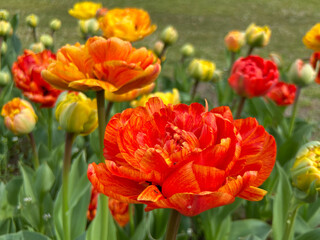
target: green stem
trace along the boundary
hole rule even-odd
[[[48,148],[50,152],[52,148],[52,126],[53,122],[52,117],[52,110],[53,112],[52,108],[48,108]]]
[[[181,214],[177,211],[173,209],[172,208],[170,215],[169,221],[167,227],[166,240],[175,240],[176,238],[177,233],[179,228],[181,218]]]
[[[291,137],[294,127],[295,121],[296,116],[298,107],[298,102],[301,91],[300,87],[297,87],[297,88],[294,104],[291,118],[290,122],[289,133],[289,137]]]
[[[252,46],[250,46],[247,53],[247,56],[250,56],[252,53],[254,49],[254,47]]]
[[[63,168],[62,183],[62,187],[63,207],[62,205],[63,213],[63,230],[64,240],[71,240],[70,229],[70,222],[68,217],[69,205],[69,176],[71,165],[71,160],[72,144],[74,139],[76,135],[73,133],[66,132],[65,148],[64,157]]]
[[[1,69],[1,54],[2,56],[1,52],[2,48],[3,37],[0,36],[0,71]]]
[[[101,90],[96,92],[97,103],[98,117],[98,124],[99,138],[100,154],[99,159],[101,163],[104,163],[103,151],[104,145],[104,134],[106,125],[105,116],[106,116],[105,109],[105,105],[104,90]]]
[[[231,52],[230,61],[230,65],[228,71],[228,75],[230,75],[233,65],[235,61],[236,53],[235,52]]]
[[[34,43],[37,43],[38,42],[37,38],[36,27],[32,27],[32,34],[34,39]]]
[[[105,116],[106,116],[105,109],[105,94],[104,90],[101,90],[96,92],[97,103],[98,117],[99,142],[100,148],[100,155],[99,159],[101,163],[104,163],[103,149],[104,147],[104,134],[106,125]],[[101,223],[103,227],[101,227],[101,235],[99,236],[107,236],[108,232],[108,228],[109,222],[108,224],[109,214],[110,214],[108,208],[108,198],[102,194],[99,194],[99,199],[98,204],[100,204],[99,210],[98,210],[101,214]]]
[[[294,232],[294,225],[297,214],[299,209],[301,205],[301,203],[297,203],[295,199],[294,198],[294,202],[291,206],[291,210],[288,215],[288,217],[286,223],[286,227],[283,238],[281,239],[286,240],[293,240]]]
[[[193,102],[195,97],[196,91],[199,84],[199,79],[196,79],[194,84],[193,87],[191,95],[191,102]]]
[[[28,138],[29,137],[32,149],[34,162],[33,165],[34,163],[34,169],[37,170],[39,166],[39,162],[38,155],[35,142],[34,136],[32,132],[28,134]]]
[[[114,102],[110,101],[109,101],[107,105],[106,113],[105,118],[105,119],[108,123],[110,115],[113,105]]]
[[[238,119],[242,116],[241,115],[244,105],[246,98],[247,97],[242,96],[240,100],[240,101],[237,111],[236,115],[236,119]]]
[[[131,235],[133,235],[135,226],[134,225],[134,204],[129,204],[129,208],[130,220],[129,219],[130,223],[130,229]]]

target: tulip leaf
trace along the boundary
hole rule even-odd
[[[137,227],[133,235],[130,239],[131,240],[136,240],[145,239],[150,229],[151,225],[154,220],[153,214],[149,214],[151,213],[147,214],[146,214],[142,221],[140,223]]]
[[[316,229],[311,231],[310,231],[302,235],[295,239],[298,240],[319,240],[320,238],[320,229]]]
[[[252,237],[254,236],[259,238],[257,239],[266,239],[268,236],[271,230],[271,226],[266,223],[263,221],[255,219],[246,219],[244,220],[240,220],[232,222],[231,229],[230,233],[229,240],[248,239],[250,239],[248,238],[251,234]],[[254,238],[250,238],[251,239],[256,239]]]
[[[156,209],[151,212],[153,214],[154,220],[152,224],[152,228],[151,230],[153,238],[157,239],[162,237],[164,234],[166,230],[166,224],[169,218],[170,210],[168,209]]]
[[[6,219],[5,219],[1,221],[0,222],[0,236],[4,235],[5,234],[12,233],[16,232],[16,228],[15,223],[13,219],[14,218],[8,218]]]
[[[38,169],[37,168],[35,179],[35,192],[40,202],[41,205],[42,201],[42,200],[47,192],[50,191],[50,190],[54,183],[55,179],[55,177],[50,168],[46,162],[42,163]]]
[[[83,153],[80,153],[76,158],[73,163],[71,167],[69,178],[69,187],[68,191],[69,195],[69,210],[68,214],[70,226],[78,226],[76,227],[71,227],[71,239],[75,239],[85,232],[87,219],[86,216],[89,203],[90,199],[90,184],[86,174],[86,164]],[[63,234],[62,207],[62,189],[61,187],[54,205],[54,222],[56,233],[58,239],[62,239]]]
[[[21,176],[15,176],[17,177],[13,177],[7,184],[6,187],[8,203],[12,205],[12,206],[16,206],[18,204],[19,196],[19,192],[23,182]]]
[[[116,228],[110,212],[107,205],[108,203],[108,199],[105,195],[101,194],[99,194],[97,211],[96,215],[94,219],[91,223],[87,232],[86,240],[95,240],[97,239],[102,240],[116,239]],[[104,201],[103,205],[102,201]],[[105,234],[102,233],[107,233]]]
[[[278,185],[275,194],[274,202],[273,207],[273,222],[272,227],[274,240],[282,240],[283,235],[286,228],[287,217],[290,210],[290,204],[292,197],[292,188],[287,175],[278,162],[276,162],[276,166],[277,172],[279,176]]]
[[[1,236],[0,235],[0,240],[35,240],[51,240],[48,237],[39,233],[27,231],[19,231],[21,232],[9,234]]]

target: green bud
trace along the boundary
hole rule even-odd
[[[177,41],[178,37],[178,33],[176,29],[172,26],[169,26],[165,28],[162,32],[160,36],[160,39],[167,45],[171,45],[175,43]]]
[[[37,53],[42,52],[45,48],[45,47],[42,42],[36,42],[38,43],[34,43],[30,45],[29,50],[30,48],[33,52]]]
[[[185,57],[190,57],[194,55],[194,46],[191,44],[187,44],[189,43],[185,44],[181,47],[180,51],[184,58]]]
[[[10,23],[6,21],[2,20],[0,22],[0,37],[4,37],[12,35],[13,31]]]
[[[291,66],[288,73],[288,77],[289,81],[295,84],[300,87],[304,87],[314,82],[316,74],[312,66],[308,63],[305,64],[301,59],[297,59]]]
[[[51,36],[47,34],[44,34],[40,36],[40,41],[45,47],[46,48],[51,48],[53,45],[53,40],[52,36]]]
[[[5,86],[11,81],[11,77],[9,73],[2,71],[0,71],[0,86]]]
[[[55,19],[51,20],[50,24],[49,24],[52,31],[56,31],[60,29],[61,27],[61,21],[58,19]]]
[[[8,20],[9,16],[9,12],[8,11],[4,9],[0,9],[0,20]]]
[[[201,59],[193,59],[189,65],[188,67],[188,71],[191,76],[197,80],[202,81],[209,81],[212,79],[215,69],[215,65],[213,62]]]
[[[26,22],[28,25],[29,26],[33,28],[37,27],[38,25],[39,20],[38,16],[34,14],[31,14],[26,17]]]
[[[1,45],[1,55],[5,55],[7,51],[7,44],[4,40]]]

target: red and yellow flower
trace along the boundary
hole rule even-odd
[[[316,67],[317,69],[317,64],[320,64],[320,52],[315,52],[311,55],[310,62],[310,63],[315,70],[317,70]],[[320,72],[318,68],[317,74],[315,80],[316,83],[320,84]],[[319,66],[320,68],[320,65]]]
[[[281,106],[285,106],[293,104],[295,99],[297,87],[293,84],[291,84],[284,82],[280,82],[280,81],[267,93],[267,97],[274,101],[277,105]]]
[[[249,98],[261,96],[265,95],[278,81],[279,74],[277,67],[273,62],[269,60],[265,60],[258,56],[249,56],[244,58],[239,58],[233,65],[231,74],[228,80],[229,84],[238,95]]]
[[[320,51],[320,23],[317,23],[307,32],[303,38],[303,42],[306,47],[315,51]]]
[[[39,53],[35,53],[30,50],[25,50],[23,55],[17,57],[17,61],[13,64],[12,69],[13,77],[16,87],[22,90],[24,96],[28,97],[32,101],[41,104],[41,107],[53,107],[61,91],[53,87],[48,83],[44,81],[41,75],[41,71],[47,68],[51,60],[55,60],[56,56],[50,50],[45,50]]]
[[[147,205],[146,211],[161,208],[172,208],[187,216],[193,216],[209,209],[232,203],[238,197],[254,201],[261,200],[267,192],[258,188],[269,176],[275,163],[276,151],[275,139],[253,118],[234,120],[229,107],[220,107],[209,110],[196,102],[189,106],[184,104],[170,105],[164,105],[160,98],[152,98],[147,102],[146,107],[140,107],[133,109],[127,109],[113,116],[106,128],[104,154],[106,161],[98,165],[94,163],[90,164],[88,170],[88,178],[98,191],[120,201],[130,203],[142,203]]]
[[[122,202],[112,198],[109,198],[108,205],[110,211],[115,221],[122,227],[123,227],[128,223],[130,219],[129,204],[124,202]]]
[[[141,88],[154,82],[160,72],[161,67],[158,61],[154,63],[154,55],[145,48],[136,49],[131,46],[131,43],[117,38],[111,38],[107,40],[101,37],[93,37],[88,39],[85,45],[77,44],[73,46],[67,45],[61,48],[57,54],[57,60],[52,62],[46,70],[42,71],[42,75],[44,79],[54,86],[61,89],[81,91],[90,90],[105,90],[112,93],[119,94],[126,93],[134,89]]]
[[[34,128],[38,119],[31,104],[25,100],[18,98],[14,98],[14,99],[5,104],[2,108],[1,112],[1,116],[5,117],[4,118],[4,123],[7,128],[15,134],[18,135],[27,134],[31,132]]]
[[[145,11],[141,9],[131,8],[119,9],[121,8],[114,8],[116,9],[109,10],[103,17],[99,18],[100,27],[103,32],[104,37],[108,38],[113,37],[117,37],[123,40],[126,40],[131,42],[135,41],[140,40],[149,35],[155,31],[157,27],[151,24],[151,20],[149,14]]]

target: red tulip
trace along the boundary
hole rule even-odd
[[[237,196],[248,200],[257,201],[262,199],[266,191],[258,188],[269,176],[275,163],[276,151],[275,139],[253,118],[233,120],[232,113],[228,107],[220,107],[209,110],[196,102],[189,106],[184,104],[170,105],[165,106],[160,98],[151,98],[145,106],[126,110],[113,116],[106,127],[104,143],[104,154],[106,161],[98,165],[94,163],[90,164],[88,170],[88,178],[99,192],[123,202],[147,204],[146,212],[157,208],[172,208],[187,216],[193,216],[209,209],[232,203]]]
[[[234,64],[232,70],[231,75],[228,80],[230,85],[234,90],[235,92],[241,96],[251,98],[265,95],[278,81],[278,77],[279,75],[277,67],[273,62],[269,60],[265,60],[258,56],[250,56],[243,58],[239,58]]]
[[[284,106],[290,105],[294,103],[297,88],[294,84],[290,84],[283,82],[279,82],[267,93],[267,97],[273,100],[277,105]]]
[[[129,204],[127,203],[122,202],[112,198],[109,198],[108,205],[110,211],[115,221],[122,227],[123,227],[129,222],[130,218],[129,208]]]
[[[90,201],[87,212],[87,218],[90,222],[91,221],[95,218],[97,208],[98,198],[99,193],[96,189],[92,187],[91,192],[91,196]]]
[[[319,60],[320,62],[320,52],[314,52],[311,57],[310,59],[310,63],[315,70],[316,70],[316,67]],[[318,70],[315,81],[316,81],[316,83],[320,84],[320,71]]]
[[[49,50],[45,50],[39,53],[35,53],[30,50],[25,50],[23,55],[19,56],[17,60],[12,67],[12,71],[16,87],[22,90],[23,94],[27,97],[32,101],[41,104],[41,107],[45,107],[50,108],[54,106],[57,99],[61,91],[53,87],[42,78],[41,73],[42,70],[47,68],[49,64],[51,59],[55,59],[55,55],[51,52]]]

